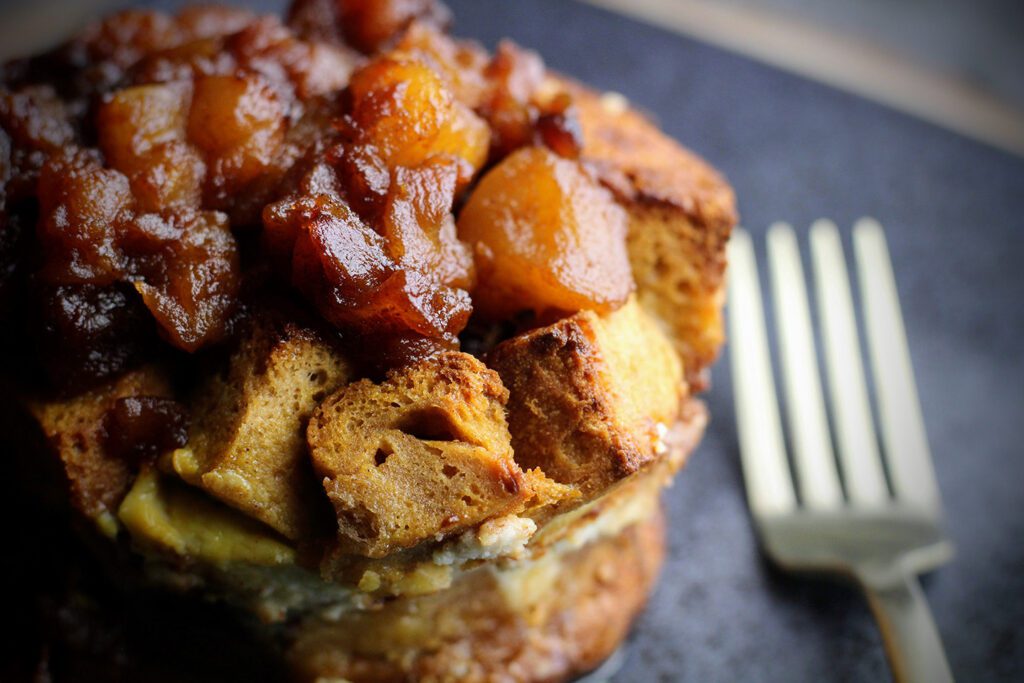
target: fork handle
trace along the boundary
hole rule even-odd
[[[880,628],[896,683],[952,683],[953,679],[935,623],[916,575],[902,570],[862,572],[860,578],[872,610]]]

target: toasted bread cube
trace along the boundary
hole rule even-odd
[[[704,161],[675,142],[618,95],[601,95],[562,79],[554,86],[570,91],[578,110],[584,141],[582,159],[591,165],[629,213],[628,249],[640,303],[663,322],[683,360],[690,386],[697,391],[706,385],[706,369],[715,358],[724,339],[721,309],[724,299],[725,246],[737,219],[734,194],[725,180]]]
[[[179,475],[226,503],[263,522],[290,539],[304,538],[317,533],[317,512],[329,512],[321,492],[308,461],[304,432],[309,417],[322,398],[352,378],[349,362],[318,331],[268,316],[255,319],[232,358],[226,377],[215,377],[202,389],[193,407],[193,422],[187,447],[176,451],[172,462]]]
[[[496,370],[510,393],[508,420],[517,461],[524,468],[538,467],[555,482],[578,486],[585,497],[592,497],[654,459],[665,449],[660,439],[666,427],[676,419],[685,390],[682,368],[672,344],[633,298],[617,311],[601,316],[586,310],[552,325],[513,338],[497,346],[488,356],[488,364]]]
[[[504,410],[508,395],[497,374],[466,353],[447,352],[392,371],[382,384],[362,380],[343,388],[323,402],[311,418],[307,434],[313,462],[337,514],[341,550],[376,557],[466,529],[488,519],[521,511],[532,495],[526,477],[514,460]]]
[[[131,469],[128,462],[107,452],[105,448],[106,432],[104,428],[104,417],[119,399],[136,396],[172,397],[172,393],[166,378],[157,368],[146,367],[126,373],[116,380],[67,400],[28,403],[29,410],[36,419],[56,456],[60,459],[69,487],[70,500],[75,508],[93,519],[106,512],[113,513],[128,490],[131,480]]]

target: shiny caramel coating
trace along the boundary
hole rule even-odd
[[[223,213],[171,207],[158,212],[144,212],[135,204],[128,178],[116,170],[99,168],[90,156],[81,154],[54,158],[43,167],[39,183],[40,221],[37,234],[45,255],[39,278],[53,285],[89,285],[108,286],[120,282],[131,283],[153,316],[167,342],[189,352],[220,338],[239,285],[239,269],[235,243]]]
[[[293,284],[310,299],[328,322],[368,336],[409,336],[454,341],[454,335],[466,325],[471,309],[468,292],[439,283],[433,274],[413,269],[403,269],[389,254],[388,240],[365,224],[346,204],[327,195],[286,200],[267,208],[265,215],[268,238],[279,244],[291,244],[290,278]]]
[[[456,196],[487,158],[489,133],[485,123],[451,95],[441,78],[423,63],[386,57],[375,59],[354,73],[347,92],[347,114],[337,122],[341,141],[325,150],[299,183],[296,193],[264,209],[265,242],[272,251],[289,253],[288,259],[278,258],[293,285],[306,295],[329,322],[358,334],[364,345],[379,349],[385,366],[399,364],[444,348],[457,348],[456,335],[465,327],[472,309],[469,291],[474,283],[474,265],[470,249],[457,238],[453,208]]]

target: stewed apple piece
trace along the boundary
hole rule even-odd
[[[407,264],[395,238],[383,236],[367,225],[340,199],[320,195],[312,197],[292,197],[267,207],[263,214],[268,243],[291,253],[289,266],[292,283],[311,300],[331,324],[359,332],[365,341],[371,337],[435,340],[451,347],[469,319],[471,307],[468,293],[438,280],[438,275],[447,275],[459,282],[468,277],[469,259],[461,259],[456,245],[445,245],[455,237],[446,232],[443,225],[433,232],[421,235],[417,242],[402,242],[409,249],[430,249],[439,269],[438,273],[424,271]]]
[[[577,162],[562,158],[544,147],[528,147],[511,154],[481,180],[458,218],[459,237],[473,246],[477,257],[478,284],[472,296],[476,309],[491,317],[505,317],[524,310],[574,312],[585,308],[605,313],[622,305],[634,288],[626,247],[627,216],[607,191],[593,180]]]
[[[189,139],[203,152],[209,169],[210,180],[219,195],[229,196],[260,176],[278,162],[286,128],[285,109],[277,94],[265,79],[251,74],[238,74],[225,76],[213,75],[196,79],[187,127]]]
[[[385,203],[381,231],[387,242],[387,252],[404,269],[418,269],[444,285],[469,289],[473,281],[473,258],[470,249],[457,238],[455,223],[451,211],[457,179],[457,165],[447,160],[425,164],[417,169],[398,168],[394,171],[389,194]]]
[[[131,173],[146,165],[146,155],[159,145],[183,139],[187,122],[190,93],[185,83],[164,84],[137,86],[119,90],[108,97],[99,108],[97,116],[100,146],[110,164],[124,173]]]
[[[407,59],[379,58],[353,74],[349,87],[352,100],[351,116],[357,132],[358,141],[375,145],[389,167],[417,167],[432,156],[448,155],[462,159],[471,167],[465,179],[484,164],[488,155],[490,133],[486,123],[464,105],[456,101],[437,73],[422,62]]]
[[[172,204],[199,208],[205,167],[197,150],[186,142],[186,131],[190,94],[187,83],[177,82],[130,87],[115,92],[102,103],[97,114],[99,144],[109,165],[128,176],[137,201],[143,209],[157,211]]]

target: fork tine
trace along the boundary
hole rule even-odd
[[[770,362],[755,255],[750,237],[744,230],[735,230],[729,246],[729,295],[728,310],[731,336],[730,353],[742,463],[749,503],[755,518],[787,512],[796,507],[796,498],[785,452]]]
[[[826,365],[840,457],[850,499],[853,504],[880,505],[887,499],[888,495],[869,406],[846,267],[838,231],[834,223],[820,219],[812,225],[810,234],[818,304],[826,353]]]
[[[875,220],[864,218],[855,224],[853,237],[870,354],[878,396],[880,425],[894,490],[897,498],[920,505],[937,512],[940,505],[939,496],[918,397],[891,262],[882,228]]]
[[[776,222],[768,231],[768,251],[771,268],[773,298],[779,338],[786,396],[788,421],[794,448],[794,459],[802,502],[810,509],[825,509],[838,507],[843,499],[829,433],[822,390],[817,370],[815,348],[811,326],[805,280],[796,237],[790,225]]]

